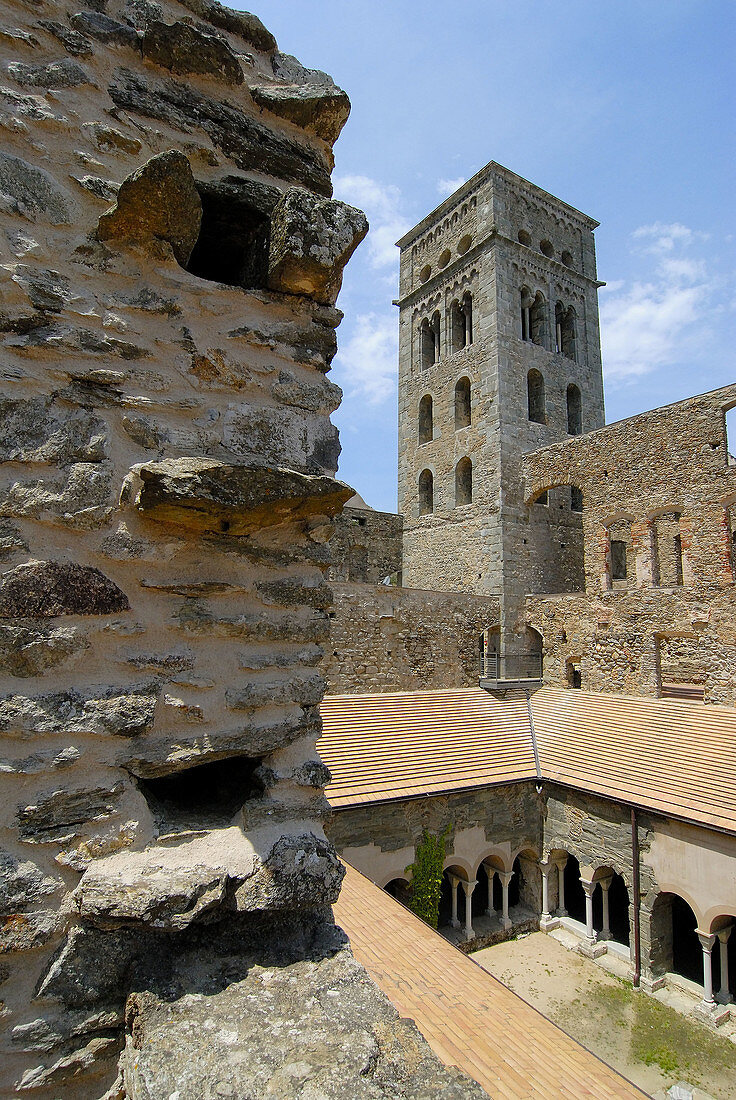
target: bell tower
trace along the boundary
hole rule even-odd
[[[404,517],[404,585],[500,596],[502,649],[523,652],[523,597],[533,591],[571,591],[582,586],[582,502],[571,487],[552,489],[531,507],[524,503],[519,464],[523,453],[604,425],[594,236],[596,221],[492,161],[400,239],[399,452],[399,507]]]

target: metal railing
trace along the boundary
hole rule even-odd
[[[524,680],[537,681],[542,679],[542,654],[518,655],[505,655],[489,653],[480,659],[480,678],[495,681],[520,681]]]

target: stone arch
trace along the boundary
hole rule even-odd
[[[703,985],[703,952],[695,930],[699,927],[697,911],[690,900],[681,892],[673,890],[660,890],[650,908],[650,968],[655,977],[671,972]]]
[[[531,368],[527,375],[527,404],[529,421],[543,424],[547,423],[546,412],[545,387],[544,375],[537,368]]]
[[[455,430],[457,431],[471,424],[471,383],[469,377],[463,376],[456,381],[454,393],[454,408]]]
[[[421,399],[419,403],[418,420],[418,440],[420,445],[429,442],[433,439],[433,400],[431,394],[425,394]]]
[[[434,481],[432,471],[426,468],[420,472],[418,482],[418,491],[419,515],[431,514],[434,510]]]
[[[398,876],[388,881],[383,887],[384,891],[406,906],[409,903],[411,895],[411,887],[409,879],[402,876]]]
[[[460,459],[457,464],[455,470],[455,507],[468,505],[472,503],[473,489],[472,480],[473,482],[472,462],[467,456]]]

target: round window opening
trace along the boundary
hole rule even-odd
[[[523,229],[518,232],[518,240],[522,245],[529,246],[531,245],[531,237],[529,233]]]
[[[562,263],[571,268],[573,264],[573,257],[569,251],[563,251],[561,257]]]
[[[470,234],[465,234],[461,239],[458,245],[458,253],[461,255],[465,254],[469,249],[472,242],[472,238]]]
[[[543,254],[551,259],[554,255],[554,249],[550,241],[546,240],[542,240],[540,244],[540,249]]]
[[[426,265],[420,270],[419,277],[421,282],[426,282],[429,278],[431,274],[431,265]]]
[[[438,266],[442,268],[446,267],[450,260],[451,254],[449,249],[444,249],[440,255],[438,259]]]

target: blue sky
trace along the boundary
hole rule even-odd
[[[374,508],[396,509],[396,408],[397,256],[394,241],[490,159],[498,161],[602,222],[596,233],[599,277],[609,284],[600,294],[603,358],[609,421],[736,380],[734,358],[734,99],[736,4],[733,0],[490,0],[355,3],[351,0],[272,0],[257,11],[285,52],[295,54],[304,65],[327,70],[351,97],[353,112],[336,146],[335,195],[366,210],[372,230],[348,266],[339,304],[346,316],[338,332],[340,349],[331,376],[346,394],[336,417],[343,446],[339,475],[355,487]]]

